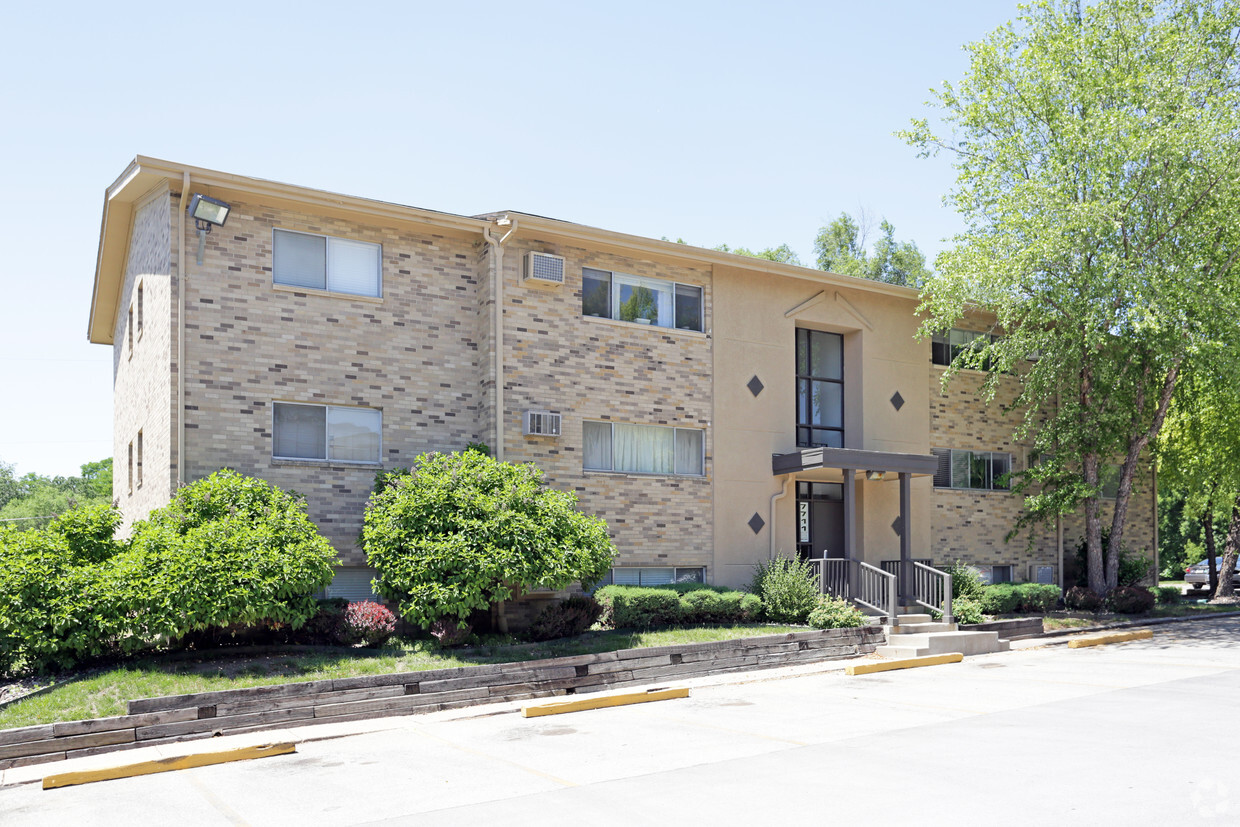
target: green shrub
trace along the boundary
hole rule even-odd
[[[1051,584],[1023,583],[1017,585],[1015,589],[1018,596],[1018,604],[1015,611],[1022,613],[1044,614],[1057,606],[1062,592],[1058,586]]]
[[[270,621],[298,628],[318,612],[314,594],[331,584],[336,554],[306,515],[304,501],[260,480],[226,469],[179,489],[170,503],[134,526],[128,551],[114,559],[123,578],[124,604],[143,618],[142,638],[175,639],[193,630]]]
[[[735,590],[698,584],[673,586],[643,587],[610,585],[599,589],[594,594],[603,608],[599,623],[606,628],[648,628],[681,624],[738,623],[757,621],[763,613],[762,601],[755,595]]]
[[[1152,579],[1153,569],[1153,561],[1144,554],[1130,550],[1125,546],[1121,546],[1117,580],[1118,586],[1133,586]],[[1087,543],[1083,538],[1078,545],[1070,568],[1075,577],[1075,585],[1088,587]],[[1103,528],[1101,541],[1104,571],[1109,554],[1108,546],[1110,530],[1109,526]]]
[[[841,628],[854,628],[870,625],[870,618],[847,600],[837,598],[827,595],[822,595],[816,607],[808,614],[808,625],[818,629]]]
[[[979,601],[973,597],[953,598],[952,605],[953,616],[956,623],[963,624],[973,624],[985,622],[985,617]]]
[[[813,566],[806,561],[777,557],[755,565],[749,591],[761,598],[766,619],[774,622],[804,624],[809,614],[817,605],[821,595],[819,581],[815,574]]]
[[[1138,586],[1121,586],[1108,592],[1106,603],[1112,611],[1125,614],[1140,614],[1145,613],[1153,609],[1155,604],[1155,595],[1150,589]]]
[[[680,624],[684,615],[678,592],[669,588],[624,586],[610,585],[597,590],[594,595],[603,607],[601,620],[608,628],[637,628],[641,629]]]
[[[302,502],[263,482],[226,470],[180,489],[170,504],[135,525],[128,543],[110,539],[119,518],[113,509],[95,506],[65,513],[42,530],[0,533],[0,672],[64,669],[86,658],[126,653],[165,644],[199,630],[262,626],[299,626],[319,610],[311,595],[330,584],[335,553],[306,516]]]
[[[946,571],[952,576],[952,594],[953,600],[962,597],[968,597],[976,600],[981,598],[982,592],[986,585],[977,570],[957,559]]]
[[[315,613],[294,636],[295,642],[323,645],[344,645],[344,633],[343,626],[344,614],[349,603],[348,599],[338,598],[318,599]]]
[[[537,467],[500,462],[475,449],[459,453],[419,455],[410,470],[381,475],[365,512],[362,540],[369,562],[378,572],[376,583],[380,595],[398,603],[401,614],[412,623],[428,627],[437,619],[464,620],[471,614],[532,588],[565,589],[579,580],[587,589],[607,573],[615,553],[604,520],[577,512],[574,494],[546,488]]]
[[[976,600],[982,612],[989,615],[1014,612],[1019,604],[1020,598],[1015,585],[1010,583],[1002,583],[985,586]]]
[[[1100,610],[1103,604],[1102,598],[1086,586],[1077,585],[1070,588],[1064,595],[1065,604],[1069,609],[1096,612]]]
[[[1153,590],[1156,596],[1156,602],[1160,605],[1174,605],[1179,603],[1182,597],[1180,588],[1173,586],[1160,586]]]
[[[544,608],[526,630],[525,638],[535,642],[580,635],[598,620],[603,610],[602,606],[594,597],[579,595],[560,602],[553,603]]]

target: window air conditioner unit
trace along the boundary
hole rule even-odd
[[[1029,582],[1041,584],[1049,584],[1053,585],[1057,583],[1056,570],[1056,566],[1052,564],[1029,564]]]
[[[561,415],[544,411],[535,411],[531,410],[524,413],[523,434],[527,436],[541,436],[558,437],[561,432]]]
[[[537,283],[554,285],[563,284],[565,279],[565,257],[540,252],[530,251],[525,255],[525,265],[523,275],[523,281],[532,281]]]

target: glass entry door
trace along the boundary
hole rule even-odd
[[[843,499],[843,483],[807,482],[797,482],[796,518],[797,522],[796,531],[798,556],[803,559],[818,558],[843,558],[845,554]]]

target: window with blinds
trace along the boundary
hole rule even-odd
[[[932,452],[938,462],[933,484],[938,488],[972,489],[979,490],[1009,490],[1008,477],[1011,471],[1011,455],[1007,453],[933,448]]]
[[[583,467],[587,470],[610,471],[632,473],[704,476],[704,430],[593,421],[584,421],[583,426]]]
[[[381,297],[381,270],[382,248],[379,244],[278,229],[273,231],[273,281],[277,284],[372,297]]]
[[[381,411],[375,409],[290,403],[273,403],[273,459],[300,459],[375,463],[380,461],[382,418]]]

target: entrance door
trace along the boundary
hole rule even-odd
[[[797,482],[797,528],[798,554],[802,559],[817,558],[843,558],[845,554],[843,499],[843,487],[841,483]]]

